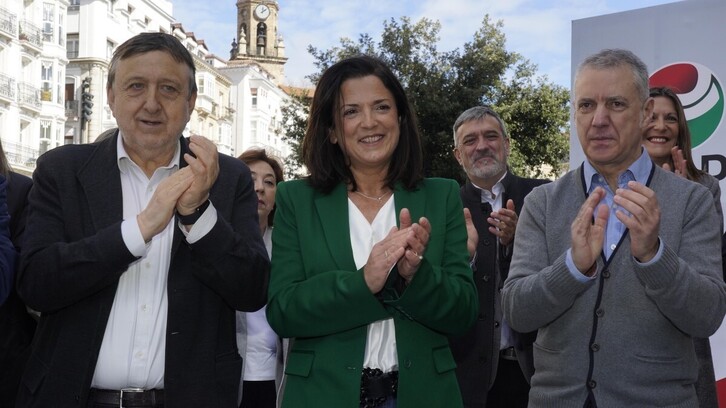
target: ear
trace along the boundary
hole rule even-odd
[[[654,107],[654,99],[653,97],[649,97],[646,101],[643,107],[643,121],[641,124],[642,128],[643,127],[647,126],[652,115]]]
[[[334,129],[330,128],[329,130],[328,128],[328,133],[329,139],[332,144],[337,144],[337,137],[334,131]]]

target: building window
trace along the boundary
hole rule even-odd
[[[107,40],[106,49],[107,59],[110,60],[111,60],[115,46],[114,42]]]
[[[51,136],[51,121],[41,120],[40,123],[40,154],[45,153],[48,149]]]
[[[49,102],[53,100],[52,95],[53,68],[52,62],[43,62],[41,65],[41,101],[47,101]]]
[[[73,59],[78,58],[79,48],[79,39],[78,34],[69,34],[67,38],[66,45],[66,51],[68,59]]]
[[[42,35],[43,41],[48,42],[53,42],[54,26],[55,4],[49,3],[43,3],[43,14]]]
[[[205,80],[203,75],[201,75],[197,77],[197,90],[198,94],[203,95],[205,94]]]
[[[256,41],[257,49],[258,50],[257,55],[265,55],[265,50],[267,42],[267,27],[265,23],[261,22],[257,26],[257,37]]]
[[[56,91],[56,103],[62,106],[64,102],[63,98],[64,96],[63,91],[64,77],[63,68],[64,67],[60,66],[57,72]]]
[[[58,40],[57,42],[59,46],[63,46],[65,40],[64,25],[64,21],[65,9],[61,8],[59,12],[58,19]]]
[[[75,7],[80,6],[80,0],[70,0],[70,6],[72,7],[77,6]]]
[[[257,92],[258,91],[257,88],[253,88],[252,90],[251,88],[252,102],[252,107],[255,108],[256,108],[258,103]]]

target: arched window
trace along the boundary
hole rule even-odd
[[[256,47],[257,45],[258,55],[264,55],[267,42],[267,27],[264,22],[260,22],[257,26]]]

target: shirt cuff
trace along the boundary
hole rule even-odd
[[[577,281],[582,283],[586,283],[593,280],[597,278],[597,272],[593,274],[591,278],[585,275],[577,269],[572,258],[571,248],[567,250],[565,262],[569,272]]]
[[[133,219],[126,219],[121,222],[121,231],[123,240],[127,248],[131,254],[137,257],[143,256],[147,250],[147,244],[145,243],[136,217],[131,218]]]
[[[181,222],[177,221],[179,227],[189,244],[193,244],[201,239],[209,233],[216,223],[218,218],[217,212],[212,202],[195,223],[193,224],[191,229],[187,231],[187,230]]]
[[[656,254],[652,259],[647,262],[644,263],[639,261],[637,258],[633,257],[633,258],[638,265],[645,267],[649,266],[660,260],[664,251],[662,241],[659,236],[658,238],[658,249]]]

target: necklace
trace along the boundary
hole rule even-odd
[[[389,191],[385,192],[385,193],[378,197],[375,197],[367,195],[357,190],[353,191],[353,192],[358,194],[368,199],[377,201],[379,202],[391,192]]]

